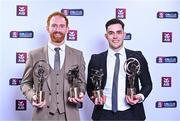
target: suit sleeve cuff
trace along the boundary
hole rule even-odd
[[[145,98],[143,94],[140,93],[136,95],[139,95],[141,97],[141,101],[140,99],[138,103],[142,103],[143,102]]]

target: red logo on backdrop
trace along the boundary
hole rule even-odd
[[[27,101],[25,100],[16,100],[16,110],[19,111],[23,111],[27,109]]]
[[[157,14],[157,18],[164,18],[165,16],[165,12],[163,12],[159,11]]]
[[[21,84],[21,82],[22,78],[10,78],[9,83],[9,85],[16,86]]]
[[[67,40],[72,41],[76,41],[77,39],[77,30],[69,30],[67,36]]]
[[[162,87],[171,87],[172,83],[172,78],[170,77],[162,77],[161,79]]]
[[[172,32],[163,32],[162,35],[162,42],[172,42]]]
[[[64,15],[68,16],[69,14],[69,10],[67,9],[62,9],[61,11]]]
[[[116,18],[119,19],[126,19],[126,9],[122,8],[116,8]]]
[[[26,5],[17,5],[17,11],[16,15],[19,16],[27,16],[28,14],[28,6]]]
[[[27,53],[25,52],[17,52],[16,55],[16,63],[25,63],[27,59]]]
[[[19,36],[19,32],[17,31],[11,31],[10,34],[10,38],[18,38]]]

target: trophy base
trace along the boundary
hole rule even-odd
[[[136,93],[136,89],[134,88],[127,88],[127,95],[130,96],[131,99],[133,99],[133,97]]]
[[[44,91],[40,91],[36,93],[37,97],[37,101],[35,102],[39,103],[44,101],[45,93]]]
[[[80,91],[78,87],[71,87],[69,93],[70,97],[73,98],[78,98],[79,97],[79,93]]]
[[[96,98],[100,99],[101,98],[103,94],[103,90],[94,90],[93,92],[93,96]]]

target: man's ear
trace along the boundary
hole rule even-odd
[[[104,35],[107,40],[108,37],[106,36],[108,36],[106,32]]]
[[[124,39],[126,36],[126,32],[124,32]]]
[[[49,28],[50,27],[46,26],[46,29],[49,33]]]
[[[68,33],[69,32],[69,28],[68,26],[66,32]]]

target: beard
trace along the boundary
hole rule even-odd
[[[52,42],[59,43],[63,42],[65,37],[65,34],[61,32],[54,32],[50,34],[50,35]]]

